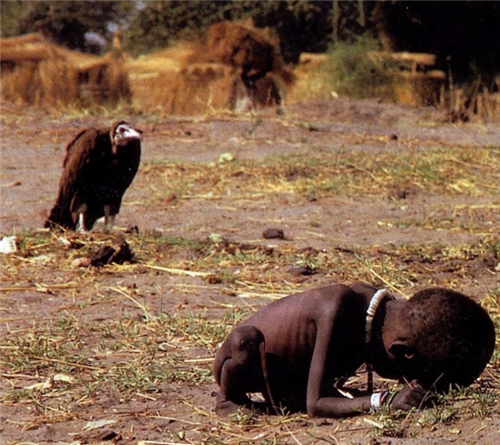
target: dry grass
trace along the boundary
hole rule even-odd
[[[494,321],[496,333],[497,333],[496,342],[496,346],[495,351],[493,355],[492,362],[492,366],[497,369],[500,369],[500,337],[498,334],[500,331],[500,288],[496,288],[498,289],[491,290],[482,301],[482,305],[488,312],[491,316]]]
[[[174,193],[179,201],[196,200],[210,202],[229,195],[235,208],[260,198],[272,202],[278,195],[287,194],[315,198],[347,197],[397,200],[393,193],[414,188],[424,196],[468,196],[487,199],[476,206],[436,207],[433,218],[400,222],[387,218],[383,224],[410,224],[416,228],[453,227],[454,232],[480,235],[482,242],[391,245],[347,248],[333,246],[327,251],[297,247],[292,241],[270,246],[258,241],[245,243],[164,235],[155,231],[126,236],[135,256],[135,263],[94,268],[74,268],[71,262],[112,241],[113,236],[100,233],[54,235],[45,231],[18,233],[20,251],[2,258],[0,365],[1,369],[0,404],[4,410],[17,410],[7,421],[26,433],[47,424],[57,429],[67,421],[82,422],[108,421],[124,434],[133,422],[159,434],[163,443],[292,443],[352,441],[352,434],[394,436],[406,438],[423,437],[428,428],[450,428],[449,423],[474,418],[487,419],[497,414],[499,394],[500,343],[481,381],[465,391],[452,392],[437,408],[406,416],[383,413],[326,424],[303,415],[257,416],[241,413],[230,421],[216,417],[211,410],[214,401],[207,395],[212,387],[211,363],[218,344],[237,323],[270,301],[317,284],[361,280],[389,288],[397,294],[407,296],[419,288],[436,285],[461,289],[473,285],[477,296],[484,290],[474,283],[478,259],[484,273],[492,274],[500,256],[500,211],[496,184],[500,183],[497,147],[436,146],[416,151],[410,142],[396,158],[389,151],[345,150],[334,152],[318,145],[301,154],[277,156],[259,161],[237,161],[217,163],[154,162],[141,166],[141,183],[148,191],[148,203],[162,202]],[[500,292],[492,286],[483,302],[500,330]],[[287,273],[290,265],[306,264],[319,273],[309,280],[294,279]],[[362,142],[377,147],[387,141],[368,135]],[[455,222],[454,214],[465,214],[460,225]],[[361,373],[354,378],[365,381]]]
[[[495,196],[500,178],[497,148],[444,147],[440,146],[426,150],[425,155],[411,148],[396,157],[390,152],[361,152],[339,150],[328,152],[320,147],[314,147],[303,154],[277,156],[264,161],[239,161],[217,164],[192,164],[162,163],[147,164],[142,168],[147,181],[162,183],[160,200],[173,193],[180,199],[209,198],[231,195],[233,199],[277,193],[288,193],[305,196],[323,197],[328,196],[391,196],[398,187],[448,195]],[[384,141],[374,140],[379,143]]]
[[[496,120],[500,115],[500,94],[498,91],[500,87],[500,81],[498,80],[492,85],[487,86],[480,77],[476,81],[466,85],[456,86],[450,81],[450,90],[440,96],[439,108],[448,113],[450,118],[453,122],[460,121],[466,122],[475,117],[477,117],[486,122]]]
[[[202,114],[216,110],[229,110],[235,107],[237,90],[241,92],[242,96],[248,97],[242,82],[240,70],[227,64],[217,63],[199,63],[189,62],[197,50],[195,45],[179,44],[171,48],[127,62],[126,67],[130,75],[132,93],[136,106],[143,110],[168,114],[183,115]]]
[[[496,120],[500,113],[500,98],[498,84],[487,86],[479,79],[469,85],[456,86],[450,77],[447,83],[443,72],[430,69],[433,63],[433,55],[404,53],[388,54],[375,51],[377,47],[376,40],[361,38],[353,44],[339,44],[328,54],[303,54],[299,64],[293,71],[283,64],[276,49],[277,45],[265,32],[245,23],[221,23],[210,28],[203,43],[179,42],[166,49],[134,60],[123,53],[118,60],[111,54],[103,58],[68,50],[49,43],[38,35],[30,35],[1,40],[2,82],[2,98],[12,102],[54,108],[98,109],[105,113],[109,107],[115,107],[133,100],[135,106],[143,112],[158,112],[163,114],[196,115],[225,110],[241,112],[286,102],[290,103],[317,98],[347,97],[376,97],[386,101],[412,105],[430,105],[442,111],[451,122],[466,121],[475,117],[485,121]],[[253,87],[245,84],[245,69],[259,80],[252,80]],[[413,69],[417,65],[426,67],[424,72]],[[432,60],[422,62],[423,56]]]
[[[210,27],[200,41],[196,43],[180,42],[167,49],[127,62],[127,68],[131,76],[134,99],[141,109],[179,115],[203,114],[217,110],[243,110],[275,104],[281,100],[281,88],[292,82],[293,78],[291,71],[285,68],[278,54],[276,43],[271,40],[264,31],[256,29],[251,24],[235,22],[221,22]],[[247,75],[256,89],[255,93],[246,81]]]
[[[171,100],[172,102],[171,91],[172,87],[178,75],[194,52],[195,48],[192,44],[182,43],[178,43],[165,50],[159,51],[153,54],[142,56],[137,59],[131,59],[127,60],[125,66],[131,81],[131,89],[134,100],[138,107],[144,110],[158,110],[156,109],[169,110]]]
[[[50,108],[59,107],[65,109],[74,107],[87,108],[106,106],[115,106],[130,99],[130,91],[128,77],[121,63],[111,58],[104,58],[71,51],[50,43],[41,36],[36,34],[1,40],[2,83],[2,97],[12,102]]]
[[[3,294],[12,296],[33,293],[59,301],[48,314],[36,316],[28,323],[12,314],[2,316],[3,336],[0,344],[2,377],[10,385],[1,391],[0,402],[5,406],[31,406],[38,414],[20,427],[29,430],[47,423],[54,424],[70,420],[90,420],[85,413],[104,402],[101,395],[109,392],[117,394],[122,403],[143,400],[162,400],[166,394],[176,394],[197,385],[201,387],[212,381],[211,363],[218,344],[239,321],[270,300],[301,290],[305,284],[288,280],[285,271],[289,264],[306,262],[326,273],[330,280],[344,281],[361,280],[379,283],[405,295],[414,285],[441,284],[435,281],[439,270],[455,269],[457,279],[448,285],[458,287],[467,280],[470,259],[499,253],[500,247],[498,239],[478,245],[464,245],[455,247],[414,245],[383,249],[377,248],[340,249],[329,254],[320,251],[297,249],[290,245],[269,249],[262,246],[171,237],[159,237],[153,233],[129,236],[128,240],[136,255],[136,264],[77,271],[70,266],[73,259],[111,240],[110,236],[95,233],[91,236],[65,235],[72,248],[66,249],[59,239],[45,231],[21,234],[20,252],[2,261]],[[295,437],[331,440],[351,431],[367,430],[377,435],[404,437],[418,435],[422,428],[474,417],[488,417],[498,396],[499,345],[483,381],[464,392],[450,394],[435,408],[410,417],[384,413],[366,417],[361,423],[349,419],[329,434],[315,428],[315,422],[302,415],[285,415],[271,419],[242,413],[231,421],[215,417],[208,406],[200,406],[183,399],[185,410],[198,419],[190,428],[202,438],[209,434],[213,443],[238,443],[242,440],[286,441]],[[208,297],[198,311],[169,303],[166,289],[157,289],[159,295],[153,298],[145,283],[159,273],[166,279],[176,276],[190,277],[174,283],[175,292],[188,296],[193,294],[222,294],[241,297],[227,302]],[[491,292],[483,302],[498,327],[500,320],[498,292]],[[183,431],[167,429],[162,436],[166,441],[182,439]],[[127,309],[110,318],[95,315],[108,313],[117,305]],[[152,410],[145,414],[146,418],[162,420],[162,415]],[[140,277],[143,284],[136,285],[126,277]],[[189,417],[174,418],[178,422],[189,424]],[[91,410],[99,419],[103,416]]]

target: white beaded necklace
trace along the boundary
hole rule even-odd
[[[372,334],[372,330],[373,320],[377,310],[381,303],[385,299],[394,300],[395,298],[385,289],[380,289],[373,295],[371,299],[366,313],[366,317],[365,334],[366,334],[365,341],[366,345],[368,346],[371,340]],[[373,393],[373,368],[370,362],[367,360],[367,384],[369,393]]]

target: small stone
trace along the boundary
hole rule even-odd
[[[16,237],[15,236],[12,236],[8,237],[3,237],[1,241],[0,242],[0,253],[7,254],[15,252],[18,250]]]
[[[134,254],[122,234],[118,234],[115,239],[113,246],[107,245],[100,247],[98,251],[90,255],[90,260],[92,266],[99,267],[108,264],[122,264],[133,261]]]
[[[274,228],[268,228],[264,230],[262,234],[263,238],[268,239],[284,239],[285,237],[284,232],[282,229]]]
[[[221,235],[217,233],[211,233],[208,238],[213,243],[219,243],[223,241],[224,241],[224,237]]]
[[[176,200],[177,198],[176,194],[175,193],[171,193],[165,198],[164,202],[167,204]]]
[[[90,258],[86,257],[79,257],[72,261],[71,266],[74,267],[86,267],[90,266],[91,262]]]
[[[235,160],[235,156],[228,152],[227,152],[220,155],[217,162],[220,164],[234,161]]]
[[[315,274],[316,272],[315,268],[312,267],[308,265],[292,265],[288,271],[291,274],[295,276],[307,276]]]
[[[131,225],[133,224],[129,225],[125,231],[126,234],[139,234],[139,227],[136,225]]]

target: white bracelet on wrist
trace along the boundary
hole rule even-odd
[[[381,407],[382,403],[382,398],[385,393],[372,393],[370,401],[371,409],[376,410],[377,410]]]

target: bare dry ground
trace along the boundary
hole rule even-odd
[[[0,434],[4,444],[72,444],[277,443],[388,444],[497,443],[500,432],[500,348],[479,381],[467,390],[457,390],[432,409],[403,415],[380,413],[341,420],[312,419],[305,415],[245,416],[221,420],[212,411],[216,389],[210,367],[217,345],[240,320],[276,298],[319,285],[363,280],[407,297],[420,288],[437,285],[450,287],[480,299],[500,326],[500,129],[497,124],[451,124],[432,108],[413,108],[344,99],[293,104],[280,116],[272,110],[245,115],[221,114],[190,118],[144,115],[127,108],[95,115],[53,113],[2,104],[1,206],[0,235],[17,235],[19,252],[2,256]],[[99,225],[89,234],[52,234],[39,228],[55,199],[65,143],[84,126],[109,124],[115,118],[125,118],[144,130],[143,160],[137,177],[125,197],[115,232],[124,234],[134,253],[134,262],[97,268],[75,266],[73,261],[113,242],[114,234],[105,234]],[[263,239],[262,232],[271,226],[284,230],[285,239]],[[307,266],[310,276],[291,273],[292,266]],[[362,369],[351,383],[361,385],[365,378]],[[392,387],[395,383],[378,380],[379,387]]]

